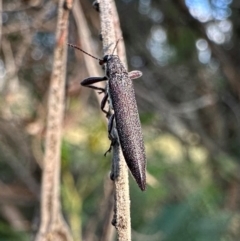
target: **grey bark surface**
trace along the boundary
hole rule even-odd
[[[115,201],[114,216],[113,223],[116,228],[118,235],[118,241],[127,241],[131,240],[131,229],[130,206],[129,190],[128,173],[128,169],[121,150],[120,145],[113,145],[113,163],[115,172],[117,177],[114,182],[115,182]],[[104,0],[99,1],[100,7],[101,34],[103,41],[103,55],[111,54],[115,45],[117,41],[121,36],[116,36],[116,33],[121,33],[120,24],[115,25],[114,23],[119,22],[117,18],[116,11],[116,7],[114,1]],[[122,47],[122,54],[124,51]],[[125,56],[124,60],[127,58]],[[115,29],[120,28],[117,30]]]

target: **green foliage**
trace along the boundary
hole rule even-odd
[[[216,210],[216,203],[207,208],[204,204],[205,199],[204,192],[189,196],[185,201],[181,203],[177,203],[167,204],[163,205],[161,209],[156,210],[156,216],[152,219],[145,229],[146,233],[151,234],[155,233],[160,232],[162,236],[162,240],[167,241],[180,240],[203,241],[221,240],[228,227],[231,215],[230,214],[220,210]],[[213,200],[215,198],[213,194],[212,196]]]
[[[9,225],[6,225],[4,222],[0,221],[0,241],[14,241],[18,240],[19,241],[26,241],[30,240],[29,234],[25,233],[27,232],[22,232],[14,230],[14,229],[9,227]]]
[[[182,63],[189,60],[190,59],[192,60],[194,56],[193,56],[195,53],[195,42],[197,38],[196,37],[191,29],[186,26],[186,27],[181,26],[183,27],[179,28],[176,28],[175,31],[168,31],[169,43],[175,46],[177,52],[175,60],[176,63]]]

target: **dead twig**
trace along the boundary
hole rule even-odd
[[[53,240],[64,241],[68,241],[72,240],[70,233],[61,213],[60,192],[59,194],[60,184],[60,161],[61,139],[62,123],[63,119],[65,87],[66,61],[66,52],[67,48],[66,41],[68,34],[68,21],[69,11],[72,5],[72,0],[60,0],[59,3],[56,36],[56,44],[54,54],[53,72],[52,73],[49,90],[47,124],[45,148],[45,153],[43,163],[43,171],[41,197],[41,222],[40,227],[35,241],[48,241]]]
[[[131,240],[131,234],[130,211],[129,189],[128,176],[128,169],[121,150],[120,145],[113,145],[113,164],[116,170],[114,174],[115,178],[115,199],[114,218],[113,223],[117,230],[118,236],[118,240],[122,241],[126,241]],[[101,34],[103,41],[103,49],[104,55],[111,54],[115,45],[117,40],[121,36],[116,36],[116,32],[117,33],[121,32],[120,27],[120,24],[114,25],[114,22],[118,21],[117,19],[115,3],[113,1],[105,0],[99,1],[100,10],[101,30]],[[119,28],[118,30],[115,29]]]
[[[84,15],[81,5],[79,1],[75,1],[74,3],[73,12],[74,17],[76,21],[77,30],[78,36],[81,42],[81,48],[85,51],[89,53],[93,53],[93,44],[90,44],[93,42],[91,36],[91,34],[89,30],[89,27],[85,18]],[[84,54],[83,53],[83,57],[85,61],[87,72],[92,76],[101,76],[102,72],[99,67],[98,62],[94,59]],[[98,91],[95,91],[98,102],[101,103],[102,95],[98,95]],[[96,83],[95,86],[103,88],[105,87],[103,82],[101,83]]]

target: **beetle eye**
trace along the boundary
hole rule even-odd
[[[105,63],[111,59],[111,55],[105,55],[103,59],[104,64]]]

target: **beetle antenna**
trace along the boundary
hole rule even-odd
[[[68,43],[66,44],[71,47],[79,50],[91,57],[97,60],[102,61],[102,59],[100,59],[86,52],[79,47],[75,45]]]
[[[112,56],[119,42],[122,38],[122,37],[118,39],[113,50],[112,54]]]

